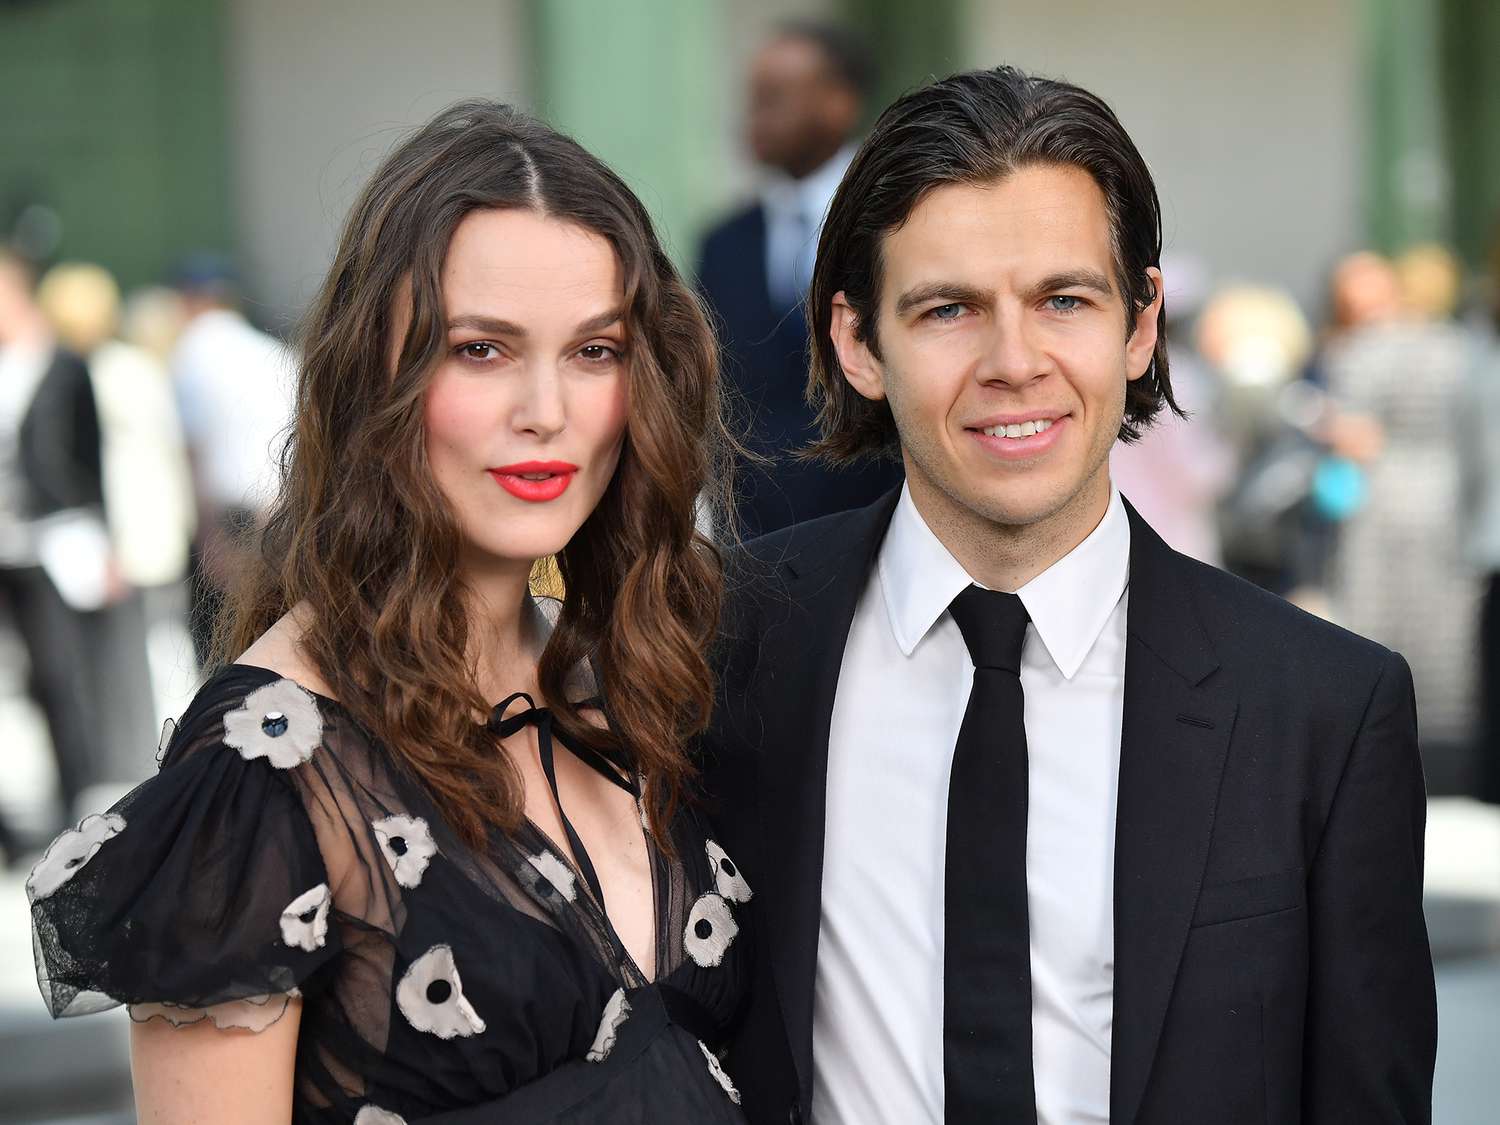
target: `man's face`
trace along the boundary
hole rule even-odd
[[[839,294],[834,301],[833,336],[847,378],[863,396],[888,401],[899,433],[910,488],[929,523],[1020,528],[1060,519],[1083,536],[1102,515],[1108,499],[1108,455],[1122,422],[1127,381],[1145,374],[1154,348],[1159,300],[1129,321],[1115,274],[1105,198],[1091,176],[1078,168],[1042,165],[1023,168],[999,182],[978,186],[943,186],[930,192],[883,245],[884,275],[876,323],[879,356],[854,339],[852,312]],[[1160,295],[1160,272],[1148,271]]]
[[[827,60],[817,44],[793,35],[773,40],[757,54],[750,71],[748,119],[748,140],[756,161],[799,178],[815,170],[842,144],[857,123],[858,107],[851,94],[832,78]]]
[[[9,342],[15,334],[21,331],[33,308],[28,276],[20,266],[0,256],[0,345]]]

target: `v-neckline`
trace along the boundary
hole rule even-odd
[[[636,775],[612,757],[586,745],[575,745],[554,724],[555,714],[546,706],[538,706],[527,692],[515,692],[493,707],[488,727],[501,741],[534,727],[537,753],[556,812],[568,844],[566,848],[529,815],[522,814],[558,860],[566,865],[577,881],[585,884],[616,955],[624,957],[643,981],[655,979],[661,932],[657,894],[656,861],[642,815],[640,792]],[[587,846],[563,804],[556,767],[557,749],[559,745],[580,763],[631,795],[634,824],[641,830],[651,888],[649,945],[653,952],[653,973],[648,978],[630,953],[610,915],[604,888]],[[586,709],[597,709],[607,716],[601,699],[594,708],[592,699],[581,705]],[[513,712],[512,703],[524,699],[527,709]]]
[[[654,985],[659,978],[662,968],[660,955],[661,939],[664,928],[658,878],[659,852],[649,833],[643,830],[651,892],[651,914],[652,922],[650,940],[653,951],[653,973],[646,974],[619,934],[605,902],[597,902],[569,850],[559,846],[558,842],[530,816],[523,816],[523,826],[535,836],[535,842],[562,864],[582,889],[581,893],[591,905],[610,947],[625,966],[646,985]]]
[[[523,812],[521,826],[535,836],[534,842],[561,863],[578,884],[582,886],[607,942],[622,964],[646,984],[655,984],[661,974],[661,951],[664,923],[658,871],[660,851],[642,822],[642,832],[651,886],[651,946],[653,950],[653,972],[649,975],[644,972],[621,938],[604,901],[596,901],[570,849],[560,847],[555,839],[532,818]],[[271,682],[280,679],[288,679],[324,705],[334,708],[345,718],[363,730],[357,718],[339,701],[273,669],[236,661],[225,667],[248,671]],[[635,802],[638,820],[641,815],[641,805],[638,797]],[[375,746],[384,744],[366,732]],[[522,844],[511,836],[511,844]]]

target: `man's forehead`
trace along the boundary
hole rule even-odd
[[[1113,258],[1109,219],[1102,193],[1087,172],[1069,167],[1023,168],[1002,180],[979,184],[948,184],[929,191],[917,204],[905,224],[885,237],[882,253],[886,275],[891,279],[935,271],[978,275],[1000,269],[1054,270],[1084,268],[1110,270]]]
[[[764,45],[757,54],[752,65],[752,72],[759,77],[779,77],[793,76],[800,77],[822,73],[829,65],[825,52],[818,44],[804,36],[793,34],[784,34],[776,37]]]

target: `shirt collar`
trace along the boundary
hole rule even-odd
[[[767,208],[780,214],[802,214],[820,225],[845,173],[855,154],[855,145],[849,144],[841,148],[826,163],[802,179],[794,179],[783,174],[777,174],[767,181],[763,189],[762,198]]]
[[[1112,487],[1109,504],[1099,524],[1079,545],[1017,591],[1048,654],[1066,679],[1071,680],[1096,642],[1128,585],[1130,530],[1120,493]],[[877,571],[895,638],[904,655],[909,656],[959,593],[974,581],[927,525],[912,500],[908,486],[904,487],[879,555]]]

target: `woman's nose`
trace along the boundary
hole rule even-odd
[[[566,423],[566,411],[561,380],[552,364],[543,364],[525,374],[522,396],[513,415],[513,425],[518,432],[529,433],[544,440],[552,437],[564,430]]]

